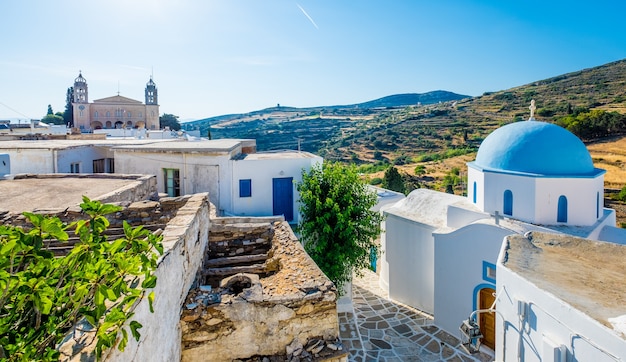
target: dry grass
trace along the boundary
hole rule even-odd
[[[616,189],[620,189],[626,185],[626,137],[620,137],[589,144],[587,147],[594,161],[595,166],[606,170],[605,179],[605,188]]]

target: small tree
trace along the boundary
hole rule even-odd
[[[391,166],[385,171],[382,183],[382,187],[397,192],[406,193],[406,189],[404,180],[402,176],[399,172],[395,167]]]
[[[69,87],[67,90],[66,95],[66,101],[65,110],[63,113],[63,118],[66,125],[74,126],[73,125],[73,108],[72,104],[74,95],[74,91],[73,87]]]
[[[171,131],[172,130],[177,131],[181,129],[181,126],[178,120],[179,117],[175,115],[171,114],[163,114],[159,119],[161,128],[169,127]]]
[[[300,211],[303,216],[298,227],[305,249],[321,269],[335,284],[341,293],[346,282],[351,281],[352,271],[360,276],[362,269],[369,268],[371,252],[378,254],[378,247],[374,240],[380,233],[381,214],[370,209],[378,202],[376,194],[368,190],[367,186],[358,176],[355,166],[344,166],[338,163],[324,162],[323,165],[314,166],[309,172],[303,171],[302,182],[297,185],[300,196]]]

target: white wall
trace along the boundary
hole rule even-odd
[[[385,213],[386,217],[383,227],[385,231],[382,254],[381,277],[386,276],[386,280],[381,281],[382,285],[388,285],[389,294],[390,298],[431,314],[434,312],[434,249],[432,232],[435,231],[433,227],[390,214]],[[389,270],[385,270],[388,265]]]
[[[96,147],[88,145],[74,147],[57,149],[51,148],[33,148],[5,149],[1,152],[8,154],[11,160],[11,174],[30,173],[38,174],[47,173],[71,173],[71,163],[80,163],[80,173],[93,173],[93,160],[111,157],[105,147]],[[26,142],[38,142],[36,141],[23,141]]]
[[[232,200],[232,214],[236,215],[269,216],[273,215],[273,178],[283,178],[292,177],[294,181],[293,188],[293,201],[294,199],[293,212],[294,218],[292,222],[296,223],[300,221],[300,217],[298,208],[299,194],[296,189],[296,183],[302,182],[302,169],[309,170],[315,164],[322,163],[322,157],[302,157],[286,158],[282,157],[273,159],[252,159],[232,160],[232,178],[231,182],[233,186],[230,194],[228,194]],[[251,197],[239,197],[239,180],[250,179],[252,192]]]
[[[504,201],[504,194],[505,190],[511,190],[513,195],[513,209],[512,218],[533,223],[534,218],[535,206],[535,178],[501,173],[486,172],[484,176],[485,180],[485,207],[484,211],[492,214],[497,210],[500,215],[504,215],[503,209]]]
[[[232,189],[230,155],[216,155],[199,152],[172,152],[136,151],[125,149],[115,149],[115,173],[136,174],[148,174],[157,176],[157,185],[159,193],[165,192],[165,186],[163,168],[178,169],[180,174],[180,189],[181,195],[203,192],[209,192],[209,197],[212,203],[220,210],[228,210],[232,208],[229,198],[219,199],[220,195],[229,195]]]
[[[596,216],[597,204],[597,192],[600,196],[600,217],[603,216],[602,212],[604,201],[604,188],[603,175],[593,178],[537,178],[537,189],[535,197],[536,209],[536,223],[551,225],[557,224],[558,204],[558,200],[561,195],[567,197],[568,210],[567,224],[585,226],[593,225],[598,219]]]
[[[436,266],[434,274],[435,287],[434,296],[434,314],[435,324],[449,333],[459,338],[461,337],[459,327],[463,320],[467,319],[476,306],[474,304],[479,290],[485,288],[495,288],[495,283],[483,274],[483,260],[495,266],[503,239],[514,232],[496,225],[479,223],[472,224],[447,234],[434,234],[434,261]]]
[[[93,173],[93,161],[97,159],[101,159],[109,157],[106,147],[81,146],[79,147],[65,148],[51,152],[56,152],[57,163],[56,168],[56,173],[71,173],[71,163],[80,163],[80,173]]]
[[[614,362],[626,356],[626,341],[614,332],[570,305],[557,298],[548,291],[542,290],[501,264],[505,253],[501,253],[497,267],[498,280],[497,285],[498,291],[502,290],[497,300],[497,309],[503,316],[497,315],[496,361],[518,361],[518,357],[525,362],[540,362],[553,361],[542,357],[547,351],[546,340],[551,340],[553,344],[566,346],[568,361]],[[526,302],[525,312],[526,316],[522,318],[518,315],[518,300]]]

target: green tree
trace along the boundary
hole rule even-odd
[[[346,282],[351,281],[352,271],[360,276],[362,270],[369,267],[371,253],[378,254],[378,247],[374,240],[380,234],[381,213],[370,210],[377,202],[377,197],[358,176],[355,166],[345,166],[339,163],[325,162],[321,165],[315,165],[309,172],[303,171],[302,181],[296,185],[300,195],[300,210],[302,217],[298,229],[305,249],[321,269],[335,284],[341,293]]]
[[[132,306],[140,299],[147,297],[151,311],[154,293],[147,290],[156,287],[156,271],[158,257],[163,251],[161,238],[140,227],[132,228],[124,221],[124,237],[109,243],[105,234],[110,222],[103,215],[120,211],[120,206],[102,204],[83,196],[82,211],[90,217],[65,226],[59,219],[25,212],[24,215],[34,227],[30,230],[0,224],[0,317],[0,359],[9,361],[56,360],[60,357],[56,347],[73,328],[78,328],[77,322],[83,318],[96,330],[96,354],[99,358],[104,349],[117,345],[120,350],[124,349],[128,340],[128,328],[134,338],[138,340],[140,323],[132,320],[127,328],[123,326],[133,315]],[[57,257],[44,247],[52,242],[67,242],[69,228],[81,239],[65,257]]]
[[[171,114],[163,114],[163,115],[159,117],[160,125],[161,128],[169,127],[172,130],[177,131],[181,129],[181,126],[178,120],[179,117],[175,115]]]
[[[48,106],[47,113],[41,120],[43,123],[60,125],[65,124],[63,117],[58,114],[54,114],[53,110],[50,104]]]
[[[404,179],[397,169],[393,165],[386,170],[384,174],[382,183],[382,187],[397,192],[406,193],[406,188],[405,184]]]
[[[72,104],[74,95],[74,91],[73,87],[69,87],[67,90],[66,95],[66,101],[65,110],[63,114],[64,123],[73,126],[73,106]]]
[[[49,103],[47,111],[47,115],[53,115],[54,113],[52,108],[50,104]]]

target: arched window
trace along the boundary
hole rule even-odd
[[[504,195],[503,209],[503,213],[506,215],[512,216],[513,206],[513,195],[511,190],[505,190]]]
[[[562,222],[566,223],[568,218],[567,211],[567,198],[563,195],[561,195],[558,200],[558,207],[557,222]]]
[[[97,118],[98,118],[99,114],[98,115],[98,111],[95,111],[94,113],[94,117]]]
[[[107,110],[106,115],[107,118],[110,117],[110,112],[108,111]]]
[[[477,190],[477,186],[476,182],[473,182],[473,203],[476,203],[477,199],[477,195],[476,194]]]
[[[130,118],[131,118],[131,112],[129,112],[131,111],[127,112],[127,117]]]

